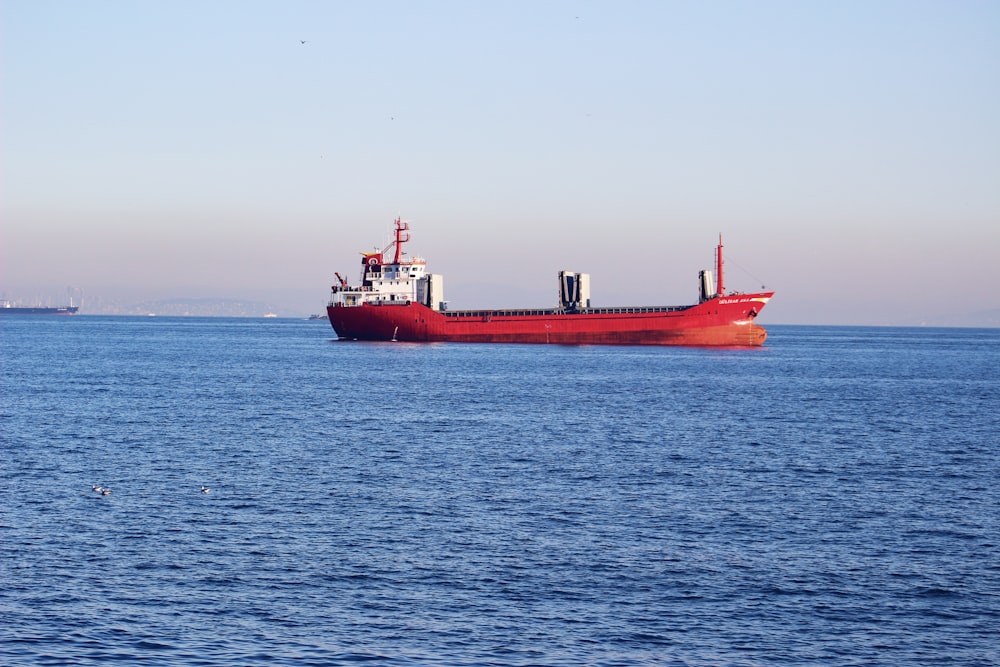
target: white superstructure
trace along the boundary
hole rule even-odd
[[[443,309],[443,276],[426,274],[426,261],[419,257],[404,260],[402,248],[404,243],[409,241],[408,224],[397,218],[394,239],[382,252],[363,253],[360,285],[348,285],[347,280],[336,273],[339,284],[332,286],[330,305],[357,306],[364,304],[374,305],[407,303],[417,301],[435,310]],[[394,247],[395,251],[392,262],[385,262],[386,253]]]

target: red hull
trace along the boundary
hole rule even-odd
[[[385,341],[438,342],[665,345],[702,346],[761,346],[766,338],[766,330],[754,324],[753,319],[774,293],[718,296],[695,306],[666,308],[602,308],[577,311],[458,311],[442,313],[415,302],[379,305],[367,304],[356,306],[330,305],[327,310],[331,324],[340,339]]]

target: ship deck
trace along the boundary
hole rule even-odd
[[[570,310],[566,309],[518,309],[496,310],[470,310],[440,311],[445,317],[458,319],[467,318],[502,317],[542,317],[588,315],[622,315],[679,312],[693,308],[694,304],[683,306],[650,306],[583,308]]]

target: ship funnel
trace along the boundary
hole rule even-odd
[[[703,270],[699,272],[699,303],[704,302],[716,296],[712,270]]]
[[[566,270],[559,272],[559,299],[560,307],[567,310],[574,310],[590,307],[590,275]]]
[[[433,310],[440,311],[446,310],[443,288],[443,276],[439,274],[428,274],[417,281],[417,299],[419,302]]]

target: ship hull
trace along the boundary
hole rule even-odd
[[[0,307],[0,315],[51,315],[64,316],[75,315],[78,311],[80,307],[23,307],[11,306],[9,307]]]
[[[459,311],[442,313],[415,302],[395,304],[348,306],[336,304],[327,307],[331,324],[340,339],[351,340],[419,342],[515,343],[532,344],[722,346],[752,347],[762,345],[766,339],[766,330],[753,322],[754,318],[774,293],[762,293],[714,298],[698,305],[680,307],[587,309],[578,311]]]

